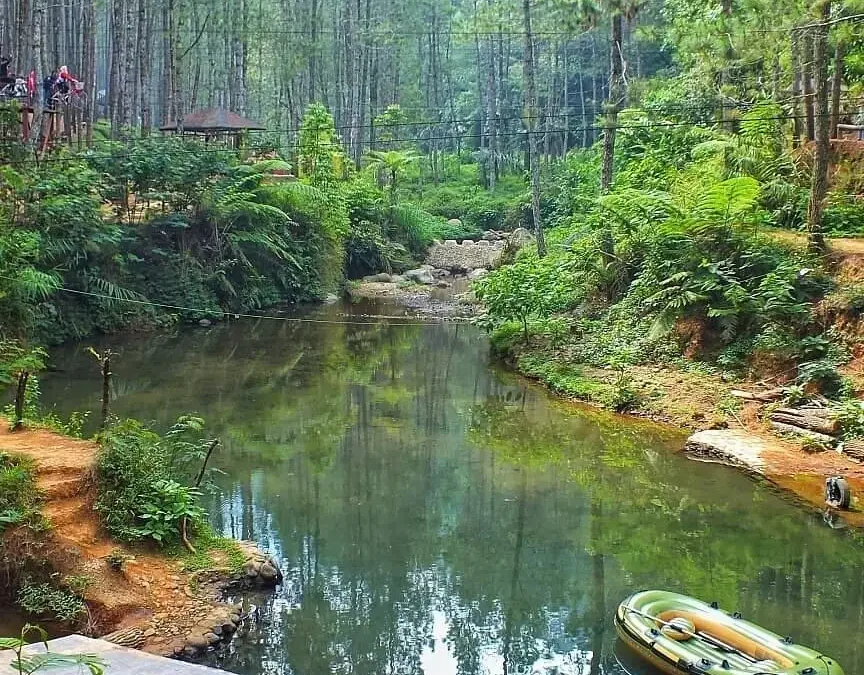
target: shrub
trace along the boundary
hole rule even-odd
[[[39,511],[40,496],[35,483],[35,469],[33,461],[26,457],[7,454],[0,451],[0,533],[7,527],[23,524],[40,525],[42,523]]]
[[[87,612],[86,604],[80,595],[67,588],[58,588],[49,583],[34,583],[27,581],[20,587],[17,599],[18,605],[24,610],[36,616],[68,622],[77,621]]]
[[[163,438],[136,421],[128,420],[114,425],[99,437],[102,448],[99,456],[97,472],[100,492],[95,506],[109,532],[120,539],[128,541],[151,539],[161,545],[180,539],[180,525],[185,519],[193,529],[203,523],[205,514],[198,505],[200,492],[187,484],[193,470],[192,462],[199,461],[210,443],[200,438],[204,422],[197,418],[182,417]]]

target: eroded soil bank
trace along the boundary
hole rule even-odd
[[[239,547],[232,556],[223,550],[208,551],[214,564],[204,569],[191,570],[182,560],[142,549],[132,549],[110,539],[101,528],[93,504],[95,497],[94,472],[98,446],[92,442],[68,438],[49,431],[32,429],[11,433],[5,420],[0,419],[0,452],[27,456],[35,462],[37,485],[43,496],[42,512],[52,526],[44,533],[7,532],[3,542],[5,553],[13,558],[31,556],[45,562],[63,576],[76,575],[89,580],[84,596],[90,614],[85,629],[96,637],[123,631],[112,640],[159,655],[192,655],[231,636],[248,614],[249,607],[224,603],[220,599],[228,587],[239,585],[274,586],[280,576],[273,560],[259,552],[253,542],[239,542]],[[122,552],[127,558],[120,571],[111,568],[107,559],[112,552]],[[241,569],[236,558],[240,551],[244,558]],[[278,574],[268,574],[272,567]]]

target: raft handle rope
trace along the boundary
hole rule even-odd
[[[748,654],[717,639],[712,636],[702,633],[689,631],[676,624],[664,620],[631,607],[623,606],[624,611],[635,613],[640,616],[657,622],[689,636],[703,641],[715,647],[727,652],[736,654],[755,664],[760,662]],[[780,675],[780,674],[763,673],[762,675]],[[790,642],[786,644],[791,644],[791,637]]]

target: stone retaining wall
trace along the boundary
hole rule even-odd
[[[438,269],[444,269],[454,272],[465,272],[477,269],[490,269],[496,267],[502,256],[505,246],[505,241],[492,242],[483,240],[476,242],[468,240],[461,243],[454,240],[449,240],[442,242],[436,241],[431,248],[426,263]]]

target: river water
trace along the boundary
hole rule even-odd
[[[92,341],[57,349],[54,362],[61,370],[42,380],[43,398],[61,411],[99,408],[100,375],[85,345],[115,349],[113,411],[151,421],[164,429],[182,412],[198,412],[223,442],[214,459],[221,493],[208,498],[214,527],[230,536],[256,540],[281,560],[286,584],[262,605],[258,623],[210,662],[243,675],[424,673],[428,675],[649,673],[617,643],[611,618],[618,602],[635,589],[658,588],[680,591],[743,613],[745,617],[839,659],[849,675],[864,672],[864,547],[859,536],[829,528],[822,520],[734,470],[692,461],[677,453],[684,436],[662,428],[557,402],[540,389],[491,365],[485,337],[468,325],[401,326],[244,321],[166,335]],[[363,306],[319,308],[304,316],[320,321],[346,321],[341,312],[369,313]]]

